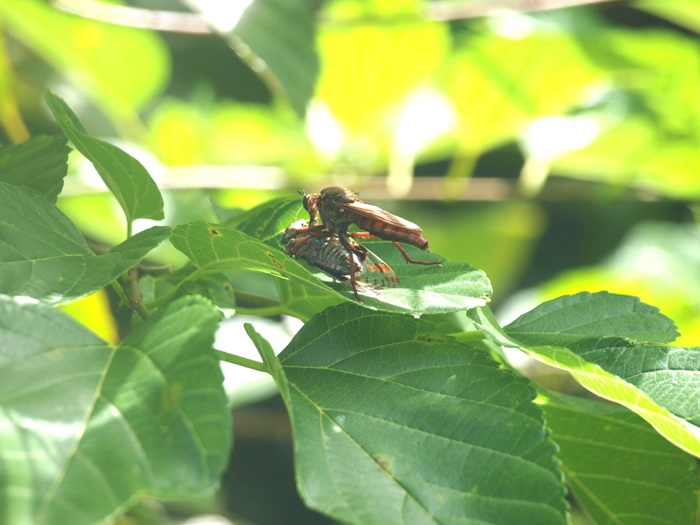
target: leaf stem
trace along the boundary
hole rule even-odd
[[[474,331],[469,331],[453,333],[448,335],[454,338],[459,342],[467,342],[480,341],[486,339],[485,333],[481,330],[472,330]]]
[[[270,372],[264,363],[226,352],[221,350],[216,350],[217,353],[222,361],[241,366],[254,370],[270,374]]]

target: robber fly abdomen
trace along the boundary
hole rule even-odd
[[[356,215],[353,220],[357,226],[377,237],[386,240],[404,242],[415,246],[426,251],[429,247],[428,241],[418,231],[406,229],[389,223],[381,219],[374,219],[360,215]]]
[[[392,241],[399,250],[407,262],[428,265],[441,265],[440,261],[420,261],[412,259],[405,250],[397,243],[404,242],[426,251],[429,247],[428,241],[421,234],[421,228],[415,224],[375,206],[358,199],[354,193],[346,188],[336,187],[324,188],[319,194],[304,194],[303,205],[308,212],[311,220],[312,228],[324,229],[339,236],[342,242],[346,241],[349,237],[358,238],[373,236]],[[355,224],[366,231],[349,233],[348,229],[351,224]],[[316,215],[319,215],[323,226],[316,225]]]

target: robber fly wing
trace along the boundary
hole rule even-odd
[[[375,206],[362,201],[356,200],[355,202],[349,203],[337,203],[337,205],[361,216],[369,218],[373,220],[380,220],[388,224],[411,231],[419,232],[423,230],[417,225],[411,222]]]

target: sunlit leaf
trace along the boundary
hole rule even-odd
[[[109,189],[114,195],[123,209],[129,223],[138,218],[145,218],[159,220],[164,218],[162,195],[154,181],[140,162],[116,146],[90,136],[75,114],[61,98],[48,91],[45,95],[47,102],[62,130],[78,150],[92,163]]]
[[[435,74],[448,49],[449,35],[444,25],[435,23],[411,22],[390,24],[358,24],[331,26],[324,29],[319,36],[319,46],[324,65],[316,95],[327,105],[334,116],[350,133],[356,136],[374,135],[379,131],[386,133],[392,113],[411,91]]]
[[[168,55],[165,46],[153,32],[123,27],[116,24],[99,23],[82,17],[65,13],[48,3],[38,0],[24,0],[20,2],[0,2],[0,15],[9,31],[59,71],[69,77],[75,86],[83,90],[120,124],[120,119],[133,126],[136,119],[134,108],[141,108],[166,84],[168,73]]]
[[[655,305],[667,316],[673,319],[681,333],[676,344],[697,344],[700,327],[700,309],[696,300],[700,292],[700,276],[693,270],[700,265],[700,231],[696,225],[666,222],[643,222],[631,228],[615,251],[597,266],[575,268],[562,273],[538,287],[532,297],[532,308],[538,303],[583,290],[608,290],[614,293],[638,296],[646,303]]]
[[[43,524],[64,523],[92,525],[119,515],[145,495],[168,498],[211,495],[228,460],[231,437],[230,416],[226,405],[219,363],[212,348],[219,317],[215,309],[201,298],[188,297],[164,307],[117,347],[110,346],[65,314],[42,305],[21,305],[9,300],[0,301],[0,346],[3,358],[0,370],[0,431],[3,474],[0,484],[2,522]]]
[[[506,37],[490,33],[472,36],[464,40],[460,50],[454,57],[448,71],[446,88],[461,115],[461,130],[459,138],[465,151],[480,153],[518,135],[527,121],[535,117],[562,113],[572,106],[583,101],[590,86],[601,76],[570,34],[559,31],[536,31],[532,28],[531,32],[523,36]]]
[[[289,404],[295,443],[295,464],[298,487],[307,504],[341,521],[351,523],[464,523],[468,522],[566,524],[564,493],[554,454],[556,449],[548,438],[539,409],[532,404],[533,390],[526,380],[498,367],[485,353],[460,344],[436,332],[431,324],[410,317],[384,314],[348,304],[329,309],[307,323],[279,357],[289,386]]]
[[[681,26],[686,27],[700,34],[700,5],[694,0],[667,0],[663,2],[659,2],[654,0],[636,0],[634,4],[634,8],[645,10]]]
[[[698,483],[696,459],[671,445],[635,414],[609,404],[551,394],[541,399],[548,426],[559,448],[558,454],[568,485],[577,501],[594,523],[622,523],[626,524],[655,523],[674,525],[696,525],[698,517],[697,500]]]
[[[625,315],[620,307],[626,300],[629,307],[644,308],[637,298],[601,294],[583,294],[574,301],[567,297],[545,303],[526,315],[530,323],[536,320],[538,333],[517,330],[521,322],[517,321],[501,330],[494,322],[489,312],[483,309],[474,310],[471,314],[476,323],[501,345],[518,348],[533,358],[570,373],[575,380],[598,396],[623,405],[647,420],[661,435],[685,451],[700,457],[700,429],[680,416],[693,410],[693,402],[689,405],[684,401],[688,395],[693,399],[700,397],[697,358],[698,352],[693,349],[678,349],[679,356],[674,358],[674,366],[681,367],[674,372],[662,350],[658,356],[648,353],[645,346],[637,345],[628,340],[622,340],[615,335],[633,335],[643,341],[647,336],[652,340],[659,340],[659,327],[669,320],[653,309],[642,313],[641,317]],[[598,321],[590,317],[583,320],[582,336],[578,340],[565,332],[572,328],[576,331],[576,323],[582,308],[589,300],[597,304]],[[672,393],[684,395],[684,400],[670,400],[657,388],[651,388],[648,380],[677,381]],[[624,350],[626,359],[632,359],[628,368],[648,372],[641,378],[635,378],[626,369],[628,361],[619,361]],[[596,354],[595,348],[613,347],[609,356],[604,352]],[[610,319],[610,337],[606,337],[605,324],[600,322]],[[675,325],[668,328],[668,339],[675,337]],[[644,357],[654,357],[649,365],[642,364]],[[598,325],[597,335],[586,329]],[[615,342],[620,342],[621,349],[615,350]],[[672,409],[678,410],[682,414],[671,413]],[[556,311],[552,316],[546,314],[550,311]]]

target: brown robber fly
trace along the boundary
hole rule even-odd
[[[412,259],[398,242],[405,242],[426,251],[429,247],[428,242],[421,234],[422,229],[417,225],[382,209],[358,199],[355,193],[348,189],[340,187],[329,187],[324,189],[318,194],[303,194],[303,205],[310,215],[310,228],[322,228],[316,224],[319,215],[324,229],[338,236],[343,244],[348,237],[357,238],[376,237],[393,242],[408,263],[430,265],[441,265],[440,261],[422,261]],[[348,228],[353,223],[366,232],[348,232]]]
[[[300,220],[287,227],[281,239],[282,244],[287,246],[285,253],[304,260],[309,264],[318,268],[329,275],[341,281],[350,282],[356,299],[362,302],[358,295],[358,286],[365,284],[383,288],[398,286],[399,280],[394,271],[375,254],[363,246],[353,241],[349,242],[350,248],[346,248],[341,241],[339,236],[324,229],[310,229],[308,221]]]

